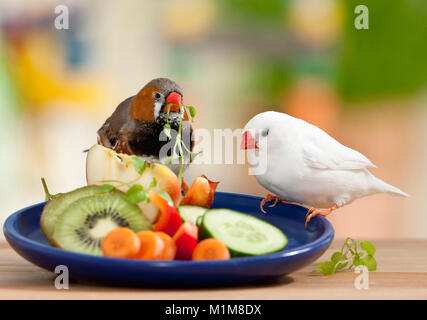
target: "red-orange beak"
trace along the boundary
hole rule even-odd
[[[242,136],[242,140],[240,148],[245,150],[250,149],[258,149],[255,139],[254,139],[249,131],[245,131]]]
[[[180,107],[178,106],[182,104],[182,98],[180,94],[176,92],[171,92],[167,97],[164,111],[167,111],[167,106],[170,104],[172,104],[171,108],[170,106],[170,111],[173,112],[179,112]]]

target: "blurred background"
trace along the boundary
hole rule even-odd
[[[172,78],[184,88],[184,103],[197,107],[195,127],[212,130],[216,128],[240,128],[257,113],[269,110],[281,111],[306,120],[322,128],[342,143],[363,153],[380,168],[372,170],[375,175],[411,194],[411,199],[377,195],[358,200],[330,215],[337,237],[374,238],[414,238],[427,236],[427,211],[424,207],[427,191],[427,3],[423,0],[373,0],[366,3],[369,9],[369,30],[356,30],[354,9],[361,1],[347,0],[166,0],[160,1],[110,0],[73,1],[1,0],[0,5],[0,126],[1,152],[0,222],[17,209],[45,200],[39,177],[45,177],[53,193],[67,191],[85,184],[85,150],[96,142],[96,131],[121,101],[138,92],[150,79],[162,76]],[[263,195],[268,192],[257,184],[255,178],[247,175],[247,166],[235,165],[194,165],[184,174],[189,183],[200,173],[221,182],[218,190]],[[69,30],[57,30],[54,25],[56,5],[66,5],[69,10]]]

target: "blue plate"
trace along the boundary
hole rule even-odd
[[[282,230],[288,238],[288,243],[285,249],[279,252],[262,256],[237,258],[221,261],[148,261],[99,257],[75,253],[50,246],[40,230],[39,222],[44,203],[33,205],[23,209],[11,215],[4,224],[4,233],[8,242],[17,253],[27,260],[47,270],[54,271],[56,266],[63,265],[68,266],[70,278],[127,286],[159,286],[164,287],[179,286],[183,287],[204,286],[215,286],[271,280],[293,272],[309,264],[315,260],[329,247],[334,235],[334,230],[330,223],[322,217],[316,217],[309,222],[308,230],[304,227],[306,208],[286,203],[279,203],[275,208],[268,208],[268,214],[262,214],[259,209],[260,197],[239,194],[216,192],[213,208],[228,208],[246,213],[271,223]]]

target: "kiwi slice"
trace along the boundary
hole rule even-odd
[[[118,193],[113,192],[106,194],[86,197],[75,201],[60,215],[55,225],[53,236],[53,241],[56,246],[71,251],[93,255],[102,256],[101,245],[103,238],[111,231],[119,227],[128,227],[136,232],[143,230],[151,229],[151,224],[143,214],[137,205],[132,204],[127,201]]]
[[[98,194],[99,186],[92,185],[76,189],[70,192],[64,194],[54,199],[49,201],[45,206],[42,213],[40,223],[41,229],[46,238],[52,243],[52,237],[54,229],[55,224],[58,218],[67,207],[72,203],[77,200],[81,198]]]

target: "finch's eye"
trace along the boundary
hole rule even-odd
[[[265,137],[269,134],[269,129],[264,129],[261,133],[262,136]]]
[[[156,92],[155,93],[154,91],[153,96],[156,100],[159,100],[162,96],[160,93]]]

